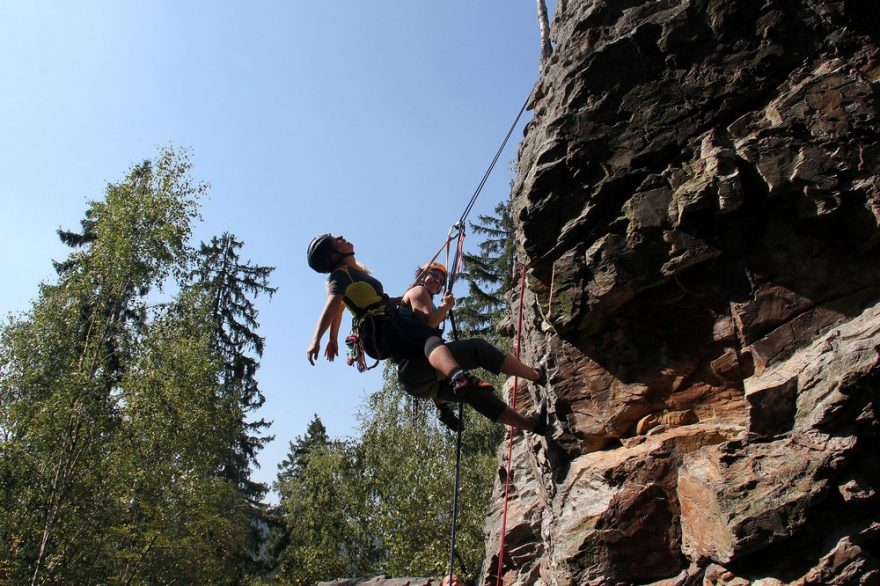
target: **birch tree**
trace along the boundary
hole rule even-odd
[[[547,63],[552,55],[553,50],[550,37],[550,27],[547,8],[545,0],[537,0],[537,6],[540,35],[540,61],[542,70]]]
[[[224,449],[235,443],[242,415],[238,402],[216,400],[223,360],[213,343],[210,304],[199,290],[184,288],[174,301],[157,309],[151,294],[173,279],[181,283],[190,269],[192,256],[188,243],[204,186],[191,181],[187,155],[167,149],[153,159],[134,166],[122,180],[108,185],[102,199],[89,202],[80,232],[60,232],[60,237],[75,250],[58,264],[58,282],[43,284],[29,312],[10,318],[0,333],[0,518],[0,582],[12,584],[169,583],[176,581],[197,584],[241,583],[243,575],[232,561],[245,550],[248,519],[242,513],[248,501],[221,474]]]

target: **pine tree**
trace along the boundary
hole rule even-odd
[[[494,209],[496,216],[480,215],[477,223],[470,222],[471,231],[484,236],[479,245],[479,254],[464,254],[465,268],[464,279],[469,282],[468,295],[459,298],[456,307],[456,318],[459,329],[468,335],[482,337],[498,342],[505,342],[495,331],[495,327],[509,311],[509,304],[503,295],[515,286],[515,244],[513,238],[513,221],[509,199],[498,204]]]
[[[257,410],[265,401],[255,377],[264,348],[264,338],[258,334],[258,312],[253,301],[259,294],[273,295],[276,289],[269,286],[269,278],[275,267],[252,266],[249,261],[242,264],[238,252],[243,244],[230,233],[224,233],[219,237],[213,237],[209,245],[202,243],[198,256],[198,266],[192,275],[194,286],[204,292],[209,300],[214,333],[214,345],[223,362],[219,391],[220,398],[237,403],[243,415],[240,432],[234,444],[229,446],[224,457],[222,475],[236,485],[255,505],[266,495],[267,487],[250,479],[251,467],[257,465],[256,454],[272,438],[260,435],[270,424],[263,419],[247,422],[243,417]]]
[[[342,576],[357,576],[368,572],[375,557],[372,552],[378,539],[365,515],[370,506],[364,488],[366,484],[357,441],[330,440],[320,419],[316,414],[304,435],[291,442],[287,457],[279,466],[279,474],[275,486],[281,498],[279,506],[286,526],[287,538],[278,559],[277,576],[292,584],[305,585]]]
[[[195,262],[195,268],[189,276],[191,283],[188,287],[196,294],[204,305],[211,332],[211,348],[220,360],[215,389],[215,399],[220,404],[228,405],[236,414],[229,424],[233,431],[225,445],[219,447],[218,475],[234,487],[248,503],[245,525],[249,527],[249,546],[236,553],[238,572],[255,573],[260,572],[261,529],[271,523],[271,516],[262,501],[269,487],[251,479],[252,468],[258,466],[257,454],[272,437],[261,434],[270,424],[262,418],[251,421],[247,419],[266,401],[255,378],[266,340],[258,334],[257,310],[253,302],[259,294],[273,295],[276,289],[269,286],[269,279],[274,268],[253,265],[240,259],[239,252],[243,245],[234,235],[227,232],[212,238],[209,244],[202,243]]]
[[[296,437],[294,441],[289,442],[289,448],[287,456],[278,466],[278,472],[276,487],[288,480],[302,478],[304,471],[307,466],[309,454],[316,449],[323,448],[330,445],[330,440],[327,434],[326,428],[318,415],[314,415],[308,426],[305,435]]]

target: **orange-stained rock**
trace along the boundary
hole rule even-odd
[[[554,55],[546,64],[529,102],[534,114],[520,147],[512,196],[518,258],[529,267],[523,327],[523,355],[528,363],[545,361],[552,376],[545,387],[528,387],[525,406],[546,398],[553,428],[547,438],[520,437],[515,452],[515,502],[506,537],[510,560],[504,571],[505,585],[606,586],[629,584],[695,585],[864,584],[875,583],[879,538],[865,527],[880,521],[877,390],[880,386],[880,90],[880,3],[868,0],[764,2],[733,0],[629,2],[571,0],[557,3]],[[499,538],[500,488],[496,487],[486,526],[488,541],[483,577],[489,576]]]

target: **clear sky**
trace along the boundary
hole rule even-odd
[[[355,243],[358,257],[384,282],[390,294],[402,294],[416,266],[429,260],[461,213],[538,76],[539,34],[534,0],[344,1],[153,1],[105,0],[42,2],[6,0],[0,5],[0,286],[0,314],[25,311],[37,294],[39,282],[55,278],[51,262],[69,253],[57,239],[57,228],[78,229],[88,200],[103,198],[104,185],[121,179],[132,164],[152,157],[167,144],[191,150],[195,178],[211,184],[193,245],[228,230],[244,242],[242,259],[276,268],[271,283],[280,289],[271,301],[259,301],[261,332],[267,343],[258,377],[267,402],[259,415],[273,421],[275,440],[262,453],[255,479],[271,483],[291,441],[317,412],[335,438],[355,434],[355,415],[366,391],[381,386],[380,368],[364,375],[340,361],[309,366],[305,352],[325,299],[324,278],[307,268],[304,249],[316,233],[339,232]],[[507,195],[526,113],[470,217],[488,212]]]

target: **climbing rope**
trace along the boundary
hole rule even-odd
[[[429,267],[445,248],[448,274],[446,289],[451,293],[457,273],[461,271],[463,263],[463,248],[466,220],[509,140],[528,104],[528,96],[501,144],[464,210],[457,223],[450,228],[446,241],[432,258],[418,274],[412,287],[421,280]],[[456,528],[457,524],[460,471],[463,422],[463,404],[459,402],[458,416],[460,424],[458,428],[456,442],[456,457],[453,494],[453,506],[451,524],[449,579],[451,585],[454,572]],[[454,341],[458,339],[458,334],[455,324],[454,312],[450,310],[448,317]],[[452,263],[449,263],[450,245],[453,239],[458,240]],[[519,340],[517,346],[517,358],[519,355]],[[514,398],[516,393],[516,381],[515,379]]]
[[[453,495],[453,504],[451,528],[450,543],[449,583],[452,584],[452,577],[454,574],[454,561],[456,553],[455,547],[457,522],[461,456],[464,420],[463,409],[463,403],[459,402],[458,407],[458,412],[459,424],[456,436],[456,454]]]
[[[450,546],[449,583],[452,584],[452,577],[454,573],[454,561],[456,552],[455,548],[458,510],[458,505],[462,443],[464,423],[463,402],[458,402],[458,415],[459,423],[456,435],[456,455],[453,494],[453,504],[451,524]],[[460,270],[463,261],[464,223],[461,221],[450,229],[450,236],[447,240],[446,247],[446,258],[449,275],[447,280],[446,289],[451,292],[454,282],[455,274]],[[452,230],[457,228],[458,242],[452,264],[449,263],[450,244],[452,237]],[[448,317],[450,321],[450,327],[454,340],[459,340],[453,312],[450,310]]]
[[[502,574],[504,557],[504,545],[506,532],[508,505],[512,467],[513,428],[509,428],[508,436],[507,464],[502,514],[502,521],[498,559],[498,565],[496,577],[496,586],[502,586],[503,582]],[[521,272],[518,319],[515,354],[516,358],[520,359],[524,293],[525,287],[526,267],[522,265]],[[518,385],[519,378],[515,376],[511,404],[515,406],[517,401]]]
[[[493,159],[460,218],[458,223],[463,224],[469,214],[496,164],[506,145],[528,104],[528,97],[527,97],[515,119],[500,146]]]
[[[452,226],[445,241],[431,259],[425,264],[422,267],[411,284],[407,289],[410,289],[420,283],[430,269],[430,267],[436,260],[444,249],[446,249],[446,258],[445,265],[450,276],[443,288],[451,291],[454,275],[462,270],[463,262],[463,243],[465,235],[464,223],[460,221]],[[450,250],[450,245],[453,239],[458,239],[455,258],[454,262],[455,266],[451,266],[449,262]]]

